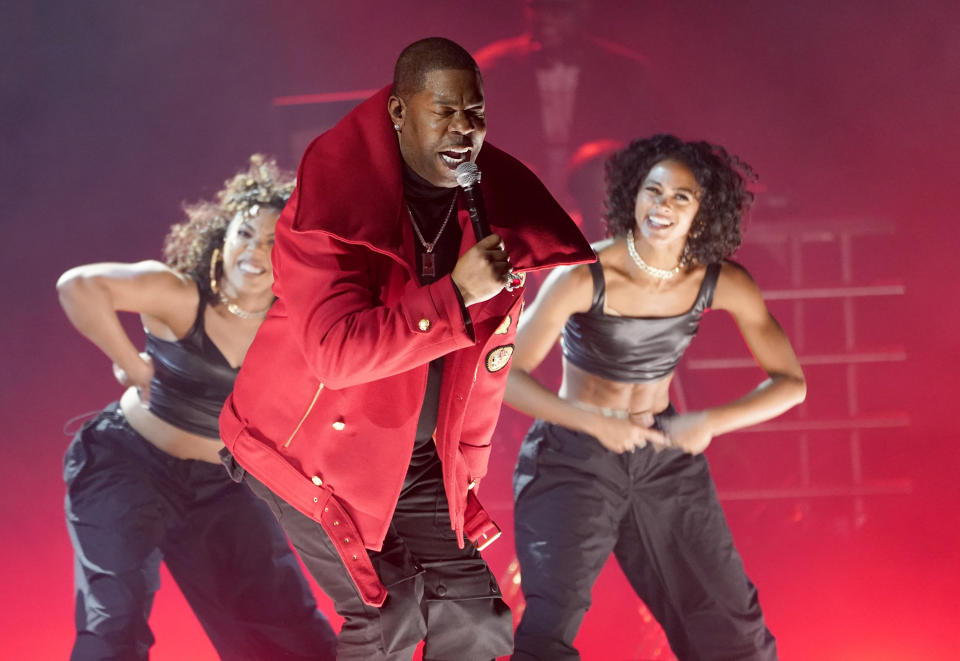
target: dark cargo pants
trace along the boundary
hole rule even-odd
[[[280,521],[305,565],[345,620],[338,642],[338,661],[410,660],[420,640],[425,641],[423,658],[432,661],[486,661],[512,652],[512,620],[509,608],[502,599],[497,582],[477,550],[469,542],[460,550],[450,524],[440,462],[435,452],[425,465],[417,466],[415,478],[406,480],[381,552],[369,552],[375,569],[389,593],[382,608],[366,606],[323,527],[285,502],[249,474],[244,478],[256,494],[265,499]]]
[[[754,585],[746,576],[716,494],[705,456],[691,456],[675,449],[655,453],[651,447],[620,455],[607,451],[593,436],[536,420],[523,443],[514,477],[516,543],[526,608],[515,637],[515,660],[544,659],[555,661],[581,658],[572,644],[591,601],[591,588],[612,551],[635,591],[663,627],[673,651],[681,661],[776,660],[775,640],[765,625]]]
[[[154,639],[147,622],[155,593],[159,586],[159,565],[163,559],[220,656],[228,661],[297,660],[333,660],[335,653],[335,636],[325,617],[317,610],[315,600],[282,531],[268,508],[246,486],[234,483],[221,466],[200,461],[182,460],[163,453],[131,429],[115,405],[111,405],[80,429],[67,450],[64,467],[67,523],[75,554],[77,636],[71,657],[74,661],[146,659]]]

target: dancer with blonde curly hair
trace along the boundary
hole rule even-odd
[[[75,558],[77,636],[71,659],[147,659],[154,640],[148,621],[163,559],[222,659],[334,659],[335,634],[319,610],[283,533],[268,507],[242,484],[235,483],[220,464],[218,416],[253,337],[274,300],[271,253],[276,221],[294,186],[293,177],[262,156],[253,155],[248,168],[229,179],[213,201],[186,206],[187,220],[172,227],[165,241],[165,261],[87,264],[66,271],[57,282],[60,301],[71,323],[113,362],[114,375],[126,389],[119,402],[111,403],[76,434],[65,455],[66,515]],[[140,313],[147,346],[141,354],[117,318],[120,311]]]

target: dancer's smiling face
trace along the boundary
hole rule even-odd
[[[467,69],[439,69],[425,74],[423,87],[405,100],[393,95],[388,102],[388,111],[393,122],[400,126],[398,133],[400,149],[403,159],[415,172],[435,186],[452,187],[457,185],[454,169],[462,162],[476,160],[486,133],[485,106],[481,79],[478,71]]]
[[[675,160],[664,160],[655,164],[650,170],[640,186],[637,194],[635,210],[635,219],[639,236],[653,244],[670,244],[685,241],[700,205],[702,191],[692,171],[684,164]]]
[[[280,212],[272,207],[252,207],[248,212],[238,212],[228,226],[223,245],[223,274],[227,281],[240,292],[247,294],[255,294],[271,288],[273,283],[273,273],[271,259],[271,253],[274,242],[276,225]]]

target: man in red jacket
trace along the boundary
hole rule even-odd
[[[593,253],[575,226],[534,175],[513,158],[488,144],[479,156],[486,130],[481,75],[469,53],[449,40],[434,38],[413,43],[398,57],[393,84],[367,100],[309,146],[299,168],[298,187],[278,222],[273,259],[277,300],[260,329],[221,416],[221,433],[230,453],[223,458],[236,479],[243,478],[274,510],[306,565],[345,619],[339,640],[339,659],[409,659],[421,639],[426,659],[489,659],[512,651],[512,622],[496,582],[477,550],[499,533],[476,499],[477,486],[486,471],[491,433],[497,420],[522,302],[523,286],[504,288],[510,274],[592,260]],[[476,161],[493,234],[477,242],[459,200],[454,168],[465,160]]]

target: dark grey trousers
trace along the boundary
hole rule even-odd
[[[270,505],[310,573],[335,605],[336,611],[346,619],[338,639],[338,661],[410,660],[420,640],[425,641],[423,658],[435,661],[486,661],[512,652],[512,620],[509,608],[501,598],[497,582],[477,550],[468,541],[463,550],[458,547],[455,533],[451,530],[440,461],[433,450],[433,459],[416,467],[415,477],[406,481],[381,552],[369,552],[374,566],[389,595],[380,609],[365,604],[323,528],[285,502],[249,474],[244,478],[253,490]]]
[[[71,657],[75,661],[147,659],[154,639],[147,621],[159,582],[159,564],[163,559],[222,659],[229,661],[297,660],[328,661],[335,657],[335,635],[325,617],[317,610],[315,600],[282,531],[268,508],[244,486],[232,481],[222,466],[171,457],[150,444],[132,429],[114,404],[81,428],[67,450],[64,467],[67,522],[76,557],[76,638]]]
[[[747,577],[718,500],[705,458],[667,449],[657,454],[649,447],[620,455],[607,451],[593,436],[536,420],[523,443],[514,477],[516,543],[526,608],[516,634],[514,659],[558,661],[581,658],[572,644],[591,601],[591,588],[612,551],[635,591],[663,627],[673,651],[681,661],[768,661],[777,659],[775,640],[765,625],[754,585]]]

